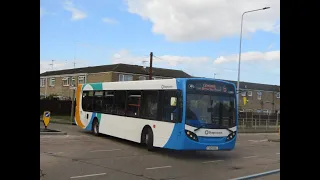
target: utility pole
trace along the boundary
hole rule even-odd
[[[151,52],[150,55],[150,61],[149,74],[149,80],[152,80],[152,64],[153,56],[153,52]]]
[[[72,92],[72,103],[71,110],[71,114],[70,119],[72,125],[73,123],[74,118],[75,110],[74,112],[75,108],[75,93],[77,86],[77,82],[75,77],[74,76],[71,78]],[[74,61],[73,63],[75,69],[76,59],[76,43],[74,46]],[[73,85],[72,83],[72,80],[74,77],[75,81]],[[79,99],[78,100],[79,102]]]
[[[73,86],[72,89],[72,103],[71,110],[71,114],[70,118],[71,124],[73,123],[75,111],[74,112],[75,108],[75,93],[76,89],[75,89],[77,86],[77,82],[76,79],[74,85],[71,86]],[[72,79],[71,80],[72,82]]]

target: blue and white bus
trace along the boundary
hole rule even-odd
[[[151,150],[155,147],[179,150],[232,150],[235,146],[236,138],[237,134],[238,114],[235,85],[229,82],[211,79],[201,78],[179,78],[175,79],[154,80],[136,81],[92,83],[78,85],[76,96],[76,104],[75,121],[77,125],[86,130],[91,131],[96,135],[103,134],[147,145],[148,150]]]

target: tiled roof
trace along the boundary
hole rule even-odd
[[[138,74],[149,75],[149,68],[143,68],[142,66],[125,64],[114,64],[110,65],[105,65],[101,66],[87,67],[71,69],[62,70],[45,72],[39,75],[42,76],[46,76],[59,75],[67,74],[88,73],[111,72],[109,71],[118,72],[129,73]],[[153,76],[171,77],[174,78],[187,78],[191,77],[190,75],[180,70],[176,70],[159,68],[152,68],[153,74]]]

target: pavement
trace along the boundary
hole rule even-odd
[[[63,131],[69,133],[66,135],[40,135],[40,166],[42,173],[41,179],[46,180],[62,180],[73,179],[96,180],[153,180],[158,179],[165,180],[169,179],[182,180],[205,180],[209,179],[222,180],[226,180],[241,177],[273,170],[280,169],[280,142],[271,142],[267,139],[279,139],[278,133],[250,133],[238,134],[238,139],[236,147],[233,151],[216,152],[183,152],[159,149],[153,152],[149,152],[143,147],[135,143],[107,136],[97,137],[89,133],[82,130],[77,126],[58,124],[49,124],[48,128]],[[280,179],[280,173],[258,178],[256,179],[273,180]],[[40,123],[40,127],[43,127],[43,123]]]

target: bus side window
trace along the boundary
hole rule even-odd
[[[82,107],[84,111],[91,111],[94,109],[92,108],[93,102],[93,91],[84,91],[83,94],[82,103]]]
[[[147,90],[142,92],[142,96],[141,113],[141,117],[148,119],[155,120],[157,119],[158,106],[158,91]]]
[[[141,91],[128,91],[127,96],[127,100],[126,115],[130,117],[139,117],[140,115],[141,96]]]
[[[103,107],[102,111],[108,114],[111,114],[112,112],[112,111],[114,104],[114,91],[104,91],[103,102],[102,109]]]
[[[102,110],[102,104],[103,96],[102,98],[103,94],[103,91],[94,91],[93,106],[93,111],[96,112],[101,112]]]
[[[178,91],[173,90],[170,90],[166,91],[162,91],[160,99],[161,100],[162,108],[162,121],[177,122],[177,121],[180,122],[179,114],[180,110],[180,99]],[[171,97],[175,97],[179,100],[176,102],[178,102],[176,106],[171,106]]]
[[[113,108],[113,114],[120,115],[125,115],[126,101],[126,91],[121,91],[122,90],[118,91],[115,91],[115,100]]]

